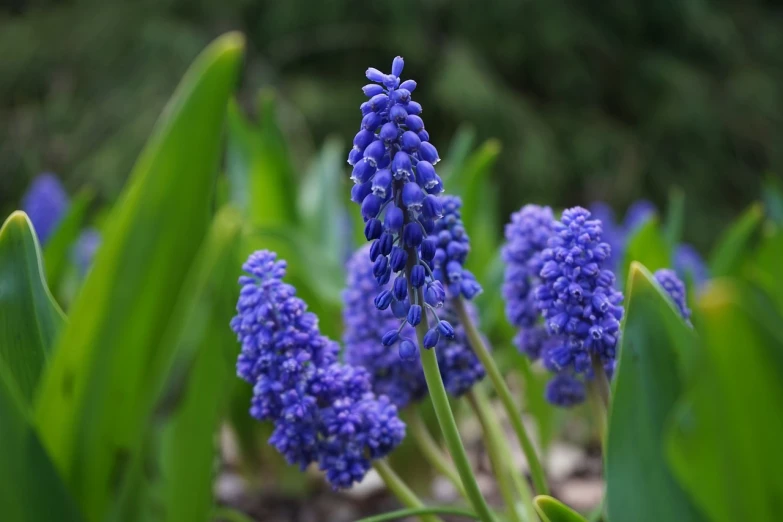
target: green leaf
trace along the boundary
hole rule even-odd
[[[439,173],[445,185],[451,187],[455,185],[460,186],[465,175],[465,164],[469,154],[474,145],[476,132],[472,126],[463,124],[457,130],[444,157],[443,166],[439,166]]]
[[[43,272],[41,252],[32,224],[24,212],[14,212],[0,228],[0,366],[4,366],[23,397],[26,409],[32,405],[41,373],[52,351],[57,334],[65,322],[62,312],[50,293]]]
[[[753,262],[749,264],[746,274],[748,279],[766,292],[767,296],[776,304],[778,312],[783,316],[783,261],[783,228],[770,227],[764,234],[758,249],[754,256]]]
[[[130,464],[134,461],[155,398],[154,393],[175,347],[162,342],[190,266],[200,246],[210,222],[210,209],[220,155],[223,116],[241,64],[243,38],[234,32],[217,39],[195,61],[180,84],[137,163],[127,185],[105,228],[104,242],[72,310],[70,326],[64,332],[39,396],[36,419],[43,441],[90,522],[101,520],[122,484]]]
[[[713,250],[709,260],[710,275],[715,278],[731,275],[735,275],[739,273],[757,235],[764,217],[763,207],[758,203],[753,205],[725,231]]]
[[[160,473],[151,477],[149,471],[145,477],[153,491],[152,510],[158,520],[190,522],[207,519],[213,507],[213,487],[216,453],[215,435],[232,388],[241,382],[235,377],[235,365],[239,346],[228,325],[233,315],[238,291],[236,280],[240,265],[237,258],[241,220],[238,213],[225,208],[217,216],[177,307],[185,317],[179,332],[172,332],[172,341],[175,345],[176,359],[168,385],[157,405],[153,420],[153,433],[159,444],[147,469],[156,469]]]
[[[677,187],[670,189],[665,224],[665,236],[669,245],[673,247],[681,241],[684,226],[685,214],[685,195],[682,189]]]
[[[642,522],[679,521],[699,521],[700,517],[666,465],[664,451],[665,425],[683,391],[682,369],[696,341],[694,331],[685,324],[674,305],[643,265],[633,262],[626,291],[626,314],[619,352],[619,361],[614,380],[606,450],[607,512],[610,520]]]
[[[628,281],[631,265],[635,261],[643,265],[652,272],[662,268],[671,268],[672,248],[662,231],[657,217],[653,216],[645,221],[628,240],[620,280],[623,284]]]
[[[91,190],[84,190],[76,196],[69,207],[68,212],[46,244],[44,251],[45,264],[47,279],[52,288],[58,289],[61,279],[66,268],[70,263],[71,249],[82,230],[83,225],[86,214],[94,195]]]
[[[83,520],[74,502],[48,456],[25,413],[28,409],[26,398],[15,384],[15,380],[4,366],[0,367],[0,437],[3,459],[0,469],[0,512],[3,520],[25,522],[79,522]]]
[[[347,252],[352,251],[351,228],[351,222],[343,203],[344,199],[344,187],[342,181],[344,174],[344,150],[341,142],[336,139],[328,139],[311,165],[302,182],[299,197],[299,207],[304,227],[310,239],[310,243],[318,248],[321,253],[321,259],[330,263],[339,270]]]
[[[586,522],[585,518],[575,511],[558,500],[550,496],[544,495],[539,495],[534,498],[534,505],[537,512],[544,522]]]
[[[714,282],[702,293],[697,312],[703,344],[691,391],[672,425],[668,447],[669,462],[677,478],[713,522],[760,521],[779,520],[783,507],[783,454],[780,450],[780,438],[783,433],[783,418],[779,414],[783,405],[783,318],[759,300],[757,295],[735,283],[723,280]]]
[[[294,171],[282,133],[278,125],[275,113],[275,102],[273,93],[264,91],[259,97],[259,126],[254,125],[242,113],[237,103],[233,101],[229,105],[228,118],[227,171],[230,182],[231,201],[249,218],[254,225],[283,225],[297,222],[296,191]]]
[[[763,188],[763,199],[765,208],[770,219],[779,226],[783,226],[783,182],[774,177],[770,176],[765,182]]]

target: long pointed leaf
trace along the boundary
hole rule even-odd
[[[221,149],[222,124],[229,97],[237,78],[244,43],[238,34],[230,34],[216,40],[197,59],[184,78],[157,125],[153,135],[134,168],[131,178],[105,229],[105,239],[93,267],[73,307],[70,326],[65,331],[39,397],[36,418],[42,438],[90,522],[100,521],[123,483],[129,464],[134,460],[153,401],[154,384],[159,378],[174,347],[160,344],[189,268],[209,225],[212,196]]]
[[[49,291],[43,272],[41,251],[32,225],[25,213],[15,211],[0,228],[0,366],[4,366],[23,396],[26,408],[31,407],[42,370],[52,350],[57,334],[65,322],[62,312]]]

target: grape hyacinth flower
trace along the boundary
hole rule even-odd
[[[461,295],[470,300],[482,291],[481,286],[470,271],[464,268],[467,256],[470,251],[470,242],[463,224],[460,211],[462,204],[461,198],[455,196],[442,196],[441,200],[443,211],[443,216],[435,222],[434,230],[422,246],[426,258],[430,256],[430,250],[435,247],[435,252],[432,258],[434,277],[445,285],[451,298]]]
[[[610,247],[610,254],[606,261],[606,266],[615,271],[619,269],[624,254],[626,238],[626,231],[624,227],[617,222],[615,214],[612,208],[607,204],[603,202],[594,202],[589,209],[593,218],[602,222],[603,232],[602,238]]]
[[[690,325],[690,320],[691,312],[687,305],[686,298],[686,289],[684,284],[678,277],[675,271],[668,269],[661,269],[655,272],[654,277],[657,282],[666,292],[676,306],[685,322]]]
[[[69,206],[69,198],[59,179],[51,173],[44,173],[35,178],[23,197],[21,204],[23,210],[30,218],[41,244],[45,244],[64,216]]]
[[[334,488],[347,488],[364,477],[374,459],[385,457],[403,440],[406,425],[398,418],[396,406],[385,396],[376,397],[371,390],[370,376],[365,369],[337,362],[338,345],[320,334],[317,318],[296,295],[295,288],[282,281],[286,271],[286,264],[269,251],[260,251],[251,255],[243,266],[245,274],[239,280],[241,287],[236,316],[231,320],[231,326],[242,346],[237,362],[237,374],[253,386],[253,397],[250,412],[253,417],[274,422],[274,430],[269,442],[292,464],[297,464],[303,469],[316,461]]]
[[[515,343],[519,350],[534,361],[540,357],[544,340],[549,336],[544,327],[538,324],[540,315],[535,302],[535,289],[541,282],[539,276],[543,263],[541,254],[546,247],[555,221],[551,208],[529,204],[511,215],[511,222],[505,226],[506,243],[502,249],[502,258],[505,263],[504,285],[502,290],[506,303],[506,314],[511,324],[520,330],[515,339]]]
[[[100,233],[95,228],[90,228],[83,231],[78,238],[72,249],[72,256],[74,263],[78,270],[80,275],[83,276],[89,271],[96,253],[101,244],[102,240]]]
[[[584,382],[568,372],[564,372],[554,376],[547,384],[545,392],[545,396],[548,402],[557,406],[564,407],[570,407],[583,403],[586,397],[586,388]]]
[[[399,55],[393,61],[390,75],[373,68],[367,70],[366,77],[373,82],[362,89],[369,99],[360,108],[363,116],[360,129],[355,138],[347,161],[353,168],[351,178],[355,184],[351,192],[351,200],[360,204],[365,226],[365,237],[372,242],[369,255],[373,263],[373,275],[380,286],[393,280],[391,288],[382,290],[376,295],[375,306],[382,310],[389,308],[407,311],[398,328],[384,334],[384,343],[390,346],[400,341],[400,349],[407,358],[413,353],[411,338],[400,336],[405,322],[416,327],[429,312],[435,321],[429,341],[439,335],[453,337],[453,326],[437,317],[436,309],[442,307],[445,297],[443,285],[432,276],[432,264],[435,251],[427,237],[434,232],[436,221],[443,215],[442,205],[437,195],[443,191],[442,181],[433,167],[440,160],[437,150],[430,142],[421,117],[422,107],[410,98],[417,84],[412,80],[400,81],[404,63]]]
[[[371,373],[373,392],[387,396],[400,409],[423,398],[428,391],[421,363],[416,356],[410,361],[401,358],[398,350],[391,350],[380,341],[388,331],[396,332],[400,319],[407,316],[408,311],[401,304],[379,311],[372,302],[377,291],[391,288],[391,282],[378,286],[368,254],[369,246],[365,246],[354,253],[347,265],[346,287],[343,293],[344,307],[343,312],[344,328],[345,361],[351,365],[364,367]],[[439,335],[436,344],[436,353],[441,374],[447,392],[454,397],[459,397],[484,377],[484,369],[471,349],[462,325],[454,321],[454,340]],[[405,339],[415,347],[414,353],[418,351],[414,328],[404,323],[398,337]],[[454,318],[447,301],[442,312],[449,320]],[[468,310],[475,316],[475,309],[471,305]]]
[[[657,209],[653,203],[644,199],[636,201],[630,205],[626,212],[623,225],[624,229],[625,239],[629,237],[641,226],[657,214]]]
[[[690,277],[694,285],[698,288],[704,285],[710,277],[708,269],[703,259],[696,249],[692,245],[685,243],[681,243],[676,248],[674,254],[674,268],[681,279],[685,280]]]
[[[541,310],[548,332],[552,335],[562,336],[563,341],[557,347],[547,350],[543,357],[545,366],[550,370],[559,372],[568,370],[578,374],[590,376],[593,359],[610,370],[614,363],[623,309],[620,305],[624,296],[614,288],[615,275],[604,267],[611,251],[609,245],[601,240],[602,229],[600,221],[590,219],[590,212],[578,206],[564,211],[560,221],[555,222],[552,236],[542,254],[543,265],[540,275],[542,283],[536,290],[537,307]]]

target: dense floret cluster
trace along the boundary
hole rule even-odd
[[[436,221],[433,232],[423,246],[425,250],[435,247],[435,252],[431,262],[434,277],[446,286],[450,297],[462,296],[469,300],[473,298],[483,290],[472,273],[464,267],[470,248],[470,241],[463,224],[461,216],[462,200],[456,196],[441,196],[443,212],[442,218]]]
[[[377,397],[371,391],[370,374],[364,369],[337,362],[338,345],[320,334],[316,316],[307,311],[305,303],[295,295],[295,288],[282,281],[286,271],[286,264],[269,251],[260,251],[251,255],[243,267],[245,274],[239,280],[241,288],[236,315],[230,324],[242,346],[237,363],[238,375],[253,385],[253,397],[250,412],[256,419],[272,421],[275,429],[269,441],[292,464],[298,464],[302,469],[316,461],[334,488],[347,488],[364,477],[371,464],[371,459],[380,458],[392,451],[404,438],[405,426],[398,417],[396,407],[385,396]]]
[[[686,323],[690,324],[691,311],[687,305],[686,289],[684,284],[678,277],[675,271],[668,269],[660,269],[653,274],[656,281],[657,281],[673,301]]]
[[[41,244],[45,244],[64,216],[69,206],[69,198],[64,188],[57,177],[52,174],[44,173],[35,178],[23,197],[21,204],[23,210],[29,217],[35,229]]]

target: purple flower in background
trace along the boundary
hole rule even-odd
[[[652,218],[657,214],[657,210],[654,204],[647,200],[637,200],[627,209],[623,225],[626,239],[631,235],[642,225]]]
[[[374,307],[374,299],[378,291],[392,291],[392,283],[378,284],[373,273],[373,265],[368,256],[369,246],[365,246],[354,253],[347,266],[347,278],[343,298],[345,305],[343,310],[345,357],[346,363],[366,368],[371,374],[373,390],[378,394],[387,395],[400,409],[425,397],[427,390],[426,383],[420,361],[415,356],[412,360],[402,359],[402,342],[399,350],[391,349],[382,342],[390,331],[398,336],[393,342],[403,340],[406,347],[413,346],[415,354],[419,349],[414,329],[408,322],[401,323],[401,319],[407,317],[410,307],[399,301],[382,311]],[[470,347],[464,330],[458,322],[447,301],[441,313],[454,325],[454,339],[448,339],[435,330],[429,332],[424,343],[434,343],[442,378],[449,395],[459,396],[484,377],[484,370]],[[475,316],[475,309],[470,303],[466,303],[469,313]]]
[[[463,202],[456,196],[442,196],[441,200],[443,211],[443,217],[435,222],[435,228],[427,240],[434,243],[435,251],[432,258],[433,272],[434,277],[443,283],[449,291],[450,296],[455,297],[460,295],[470,300],[483,290],[471,272],[464,268],[467,256],[470,251],[470,241],[463,224],[460,210]],[[433,244],[425,244],[422,251],[426,259],[429,255]]]
[[[399,79],[405,64],[400,56],[393,59],[391,75],[370,67],[366,72],[367,78],[373,82],[362,89],[369,100],[360,106],[363,117],[347,161],[353,167],[351,199],[360,205],[365,225],[365,238],[372,243],[369,253],[373,266],[373,276],[381,287],[393,280],[392,288],[381,290],[373,303],[379,309],[407,309],[406,315],[399,319],[416,327],[430,312],[435,322],[432,331],[448,337],[452,335],[453,327],[438,317],[435,309],[443,306],[445,291],[441,282],[436,280],[432,273],[435,250],[428,236],[435,231],[435,223],[443,214],[442,202],[437,196],[443,191],[442,181],[433,167],[440,159],[436,149],[429,141],[429,135],[420,116],[423,108],[410,97],[416,86],[416,81]],[[384,344],[393,345],[400,341],[400,353],[408,360],[415,360],[415,348],[410,339],[404,339],[390,330],[384,337]]]
[[[696,249],[692,245],[685,243],[681,243],[676,248],[674,254],[674,268],[680,278],[684,280],[691,279],[694,285],[698,288],[705,284],[710,276],[707,266],[703,259]]]
[[[73,261],[82,276],[88,272],[91,266],[96,253],[101,244],[102,240],[100,233],[93,228],[83,230],[73,247],[72,252]]]
[[[675,304],[686,323],[690,324],[690,320],[691,312],[687,305],[686,290],[684,283],[678,277],[675,271],[668,269],[660,269],[654,273],[655,279],[667,293]]]
[[[543,264],[540,255],[546,247],[555,221],[550,208],[536,205],[526,205],[511,216],[511,222],[506,225],[505,230],[506,243],[502,249],[502,258],[505,263],[504,283],[502,291],[506,302],[506,314],[511,324],[520,330],[515,339],[515,343],[520,351],[535,361],[540,356],[542,345],[548,334],[544,328],[538,325],[540,314],[535,301],[535,289],[540,283],[539,274]]]
[[[29,217],[35,229],[41,244],[45,244],[64,216],[69,206],[69,198],[59,179],[54,174],[44,173],[35,178],[22,199],[22,209]]]
[[[564,407],[571,407],[580,404],[585,400],[586,394],[586,388],[584,382],[571,374],[566,372],[555,375],[547,384],[545,394],[546,399],[551,403],[557,406]]]
[[[622,301],[623,295],[614,288],[615,275],[604,266],[610,253],[610,246],[601,240],[602,229],[600,221],[591,219],[590,212],[578,206],[564,211],[561,220],[554,224],[554,233],[548,243],[548,247],[542,254],[543,265],[540,275],[542,282],[535,292],[538,307],[543,315],[548,332],[554,336],[560,336],[562,341],[542,355],[546,367],[552,371],[560,372],[567,370],[579,374],[588,375],[591,368],[591,358],[596,358],[604,365],[612,364],[616,356],[616,347],[620,332],[620,320],[623,314]]]
[[[241,288],[236,315],[230,323],[242,346],[237,363],[237,374],[254,386],[250,414],[258,419],[272,421],[275,428],[269,442],[292,464],[297,464],[303,469],[316,461],[334,488],[347,488],[364,477],[371,464],[371,459],[382,458],[393,450],[403,439],[406,425],[398,418],[396,408],[385,396],[377,397],[372,393],[369,373],[364,369],[337,362],[338,345],[320,334],[316,316],[307,311],[305,303],[295,295],[295,288],[281,281],[286,271],[286,264],[269,251],[260,251],[251,255],[243,266],[245,274],[239,280]]]

